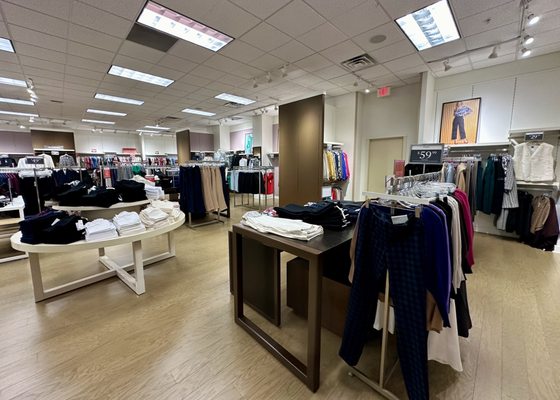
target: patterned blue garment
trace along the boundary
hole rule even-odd
[[[466,106],[463,105],[463,106],[456,108],[458,109],[454,111],[454,116],[457,117],[463,117],[469,114],[473,111],[470,107]]]

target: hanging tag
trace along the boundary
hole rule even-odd
[[[397,215],[395,216],[391,216],[391,218],[393,225],[397,225],[406,224],[408,221],[408,216],[406,215]]]
[[[57,218],[57,219],[54,220],[51,224],[51,226],[53,226],[59,222],[61,220]]]
[[[82,220],[80,220],[76,223],[76,227],[78,231],[84,230],[85,228],[85,227]]]

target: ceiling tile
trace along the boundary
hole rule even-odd
[[[215,7],[220,4],[222,0],[191,0],[187,1],[183,0],[159,0],[158,3],[164,6],[177,12],[199,21],[203,23],[202,18],[210,12]]]
[[[282,31],[296,38],[317,26],[326,22],[326,20],[301,0],[293,0],[292,2],[267,19],[267,22]]]
[[[346,0],[342,1],[338,0],[303,0],[317,12],[327,19],[331,19],[346,12],[350,9],[355,7],[363,3],[368,0]]]
[[[235,40],[220,50],[220,54],[228,57],[235,60],[243,62],[251,62],[265,53],[259,49],[240,40]]]
[[[516,57],[515,53],[506,55],[493,59],[487,59],[473,63],[473,68],[475,69],[484,68],[496,65],[515,61]]]
[[[315,54],[301,60],[296,63],[297,66],[309,72],[313,72],[327,67],[332,65],[332,62],[327,59],[319,54]]]
[[[238,37],[254,27],[261,21],[258,18],[239,7],[226,0],[223,0],[204,16],[201,22],[232,37]]]
[[[264,20],[291,1],[292,0],[257,0],[259,1],[251,0],[230,0],[235,4],[239,6],[260,18]]]
[[[283,60],[270,54],[266,54],[251,62],[251,65],[264,71],[270,71],[274,69],[278,69],[284,64]]]
[[[56,18],[9,3],[3,3],[2,9],[8,22],[12,25],[16,25],[24,27],[29,27],[37,31],[64,38],[67,36],[68,23],[64,20]]]
[[[393,60],[400,57],[411,54],[416,52],[416,50],[407,39],[403,40],[373,51],[369,53],[376,61],[382,63]]]
[[[106,74],[107,73],[88,70],[81,68],[75,67],[68,65],[67,64],[64,70],[65,74],[69,75],[73,75],[87,78],[91,79],[95,79],[102,80]],[[119,78],[122,79],[127,79],[125,78]]]
[[[9,27],[12,35],[12,39],[16,41],[20,41],[24,43],[30,44],[44,48],[61,52],[66,52],[67,40],[35,31],[19,27],[20,26],[10,25]]]
[[[285,44],[291,40],[290,37],[267,23],[263,22],[240,38],[244,41],[266,52],[272,50]]]
[[[74,24],[70,24],[68,37],[73,41],[111,51],[116,52],[119,48],[123,40],[88,28]]]
[[[432,4],[436,2],[436,0],[379,0],[382,6],[392,19],[396,19],[413,12]]]
[[[169,68],[186,73],[192,70],[197,67],[197,64],[193,63],[189,61],[175,56],[169,55],[165,55],[156,65]]]
[[[560,51],[560,45],[559,43],[556,43],[552,44],[539,47],[532,49],[532,52],[530,58],[537,56]],[[523,60],[527,59],[526,58],[522,58],[520,54],[517,54],[517,58]]]
[[[410,78],[421,74],[422,72],[429,71],[430,69],[427,65],[423,63],[423,64],[419,65],[406,69],[395,72],[395,74],[398,78],[403,79],[410,79]]]
[[[519,30],[519,23],[513,23],[508,25],[478,34],[465,38],[466,43],[468,49],[473,49],[485,46],[489,46],[498,43],[517,37]]]
[[[341,86],[346,86],[353,85],[353,83],[357,81],[357,78],[352,74],[346,73],[346,75],[341,76],[328,80],[332,83]]]
[[[558,21],[560,18],[560,8],[553,11],[550,11],[545,14],[540,14],[541,18],[538,24],[525,28],[526,32],[534,35],[538,33],[556,29],[558,28]]]
[[[158,76],[160,76],[168,79],[177,80],[181,78],[185,75],[186,72],[179,71],[177,70],[171,69],[158,65],[156,65],[149,70],[148,73]]]
[[[510,1],[512,0],[471,0],[467,1],[459,0],[450,0],[450,5],[453,11],[456,18],[461,19],[484,11],[498,6]]]
[[[6,24],[4,22],[0,22],[0,33],[1,37],[6,37],[6,38],[10,37],[9,33],[8,32]]]
[[[362,48],[364,51],[369,52],[384,47],[396,42],[406,39],[401,30],[396,25],[393,21],[375,28],[352,38],[352,41]],[[371,38],[379,35],[383,35],[387,37],[382,43],[372,43]]]
[[[319,91],[326,91],[334,89],[338,89],[339,87],[331,83],[326,81],[323,81],[319,83],[311,86],[312,89]]]
[[[443,77],[457,74],[470,71],[472,70],[472,68],[470,64],[466,65],[460,66],[459,67],[450,69],[449,71],[444,71],[434,72],[435,77]]]
[[[117,55],[113,60],[112,64],[118,66],[131,69],[138,71],[147,73],[153,66],[154,64],[140,60],[135,58],[129,57],[122,55]]]
[[[205,78],[196,76],[192,74],[188,74],[177,82],[176,83],[180,83],[180,82],[201,87],[203,87],[210,83],[212,80]],[[174,86],[180,86],[178,85],[177,85],[174,83]]]
[[[167,54],[173,55],[190,61],[198,64],[202,63],[206,60],[213,56],[215,53],[212,51],[185,41],[179,40],[168,50]]]
[[[117,0],[119,1],[111,0],[80,0],[81,2],[89,4],[89,5],[111,13],[129,20],[136,20],[140,13],[146,1],[144,0]]]
[[[314,75],[316,75],[322,78],[330,81],[332,79],[347,74],[348,71],[336,65],[332,65],[332,66],[314,72]]]
[[[59,72],[64,70],[64,65],[58,63],[47,61],[36,59],[37,58],[21,55],[20,56],[21,64],[24,66],[39,67],[43,69],[55,72]]]
[[[320,51],[339,43],[347,39],[346,35],[337,29],[331,24],[327,22],[316,27],[298,38],[298,40],[315,51]]]
[[[339,29],[349,36],[352,37],[390,21],[389,17],[381,7],[377,6],[375,2],[371,1],[366,1],[360,5],[332,19],[331,22]]]
[[[16,4],[23,7],[66,20],[69,18],[70,12],[71,4],[73,0],[51,0],[47,1],[43,0],[5,0],[4,2]]]
[[[39,68],[35,68],[27,66],[22,67],[26,77],[30,77],[34,79],[37,77],[42,77],[62,81],[64,80],[64,75],[61,70],[61,72],[56,72],[44,70]],[[40,97],[41,95],[39,92],[38,94]]]
[[[479,50],[468,52],[468,57],[472,63],[486,60],[492,51],[492,48],[487,48]],[[516,53],[518,44],[519,42],[515,41],[500,45],[497,50],[498,56],[503,56],[509,54]],[[450,64],[456,64],[457,60],[456,58],[452,58]]]
[[[419,65],[424,65],[423,59],[416,53],[415,53],[383,64],[383,65],[391,71],[395,72],[404,70],[412,68]]]
[[[246,79],[262,74],[262,71],[249,65],[245,64],[240,64],[239,66],[231,68],[230,73]]]
[[[348,90],[341,88],[337,88],[339,89],[330,89],[328,93],[329,96],[339,96],[350,93]]]
[[[535,41],[527,48],[536,48],[560,42],[560,28],[557,29],[539,33],[535,34]]]
[[[363,50],[350,40],[341,43],[327,49],[321,52],[322,55],[333,62],[338,63],[357,56],[363,54]]]
[[[79,56],[85,58],[108,63],[112,61],[114,57],[114,53],[96,48],[78,43],[69,41],[68,44],[68,53]]]
[[[133,24],[131,21],[125,19],[80,2],[73,2],[71,21],[77,24],[82,25],[101,32],[124,39],[128,34]]]
[[[466,51],[466,46],[464,40],[460,39],[424,50],[419,53],[422,58],[427,62],[431,61],[450,57],[456,54],[462,53]]]
[[[304,45],[295,40],[293,40],[280,47],[270,52],[274,55],[288,62],[292,63],[308,56],[315,52]]]
[[[369,80],[379,78],[383,76],[387,76],[390,72],[387,68],[382,65],[376,65],[376,66],[360,71],[357,72],[357,76],[358,75],[363,78]]]
[[[26,55],[35,57],[44,60],[56,62],[60,62],[64,63],[66,59],[66,53],[58,52],[40,47],[34,46],[29,44],[18,42],[14,42],[14,47],[16,48],[17,54],[22,55]]]
[[[514,22],[518,23],[520,22],[521,14],[519,6],[519,1],[510,1],[510,2],[483,12],[461,19],[458,22],[461,34],[465,37],[497,28]]]
[[[231,72],[232,69],[238,68],[243,64],[239,62],[219,54],[216,54],[206,61],[202,67],[209,66],[215,69],[225,72]],[[216,79],[218,78],[213,78]]]
[[[2,76],[7,77],[11,77],[6,73],[7,71],[20,73],[23,71],[22,70],[19,64],[8,63],[4,62],[0,62],[0,71],[2,71]],[[18,79],[24,79],[23,78],[13,77],[11,78]]]
[[[91,79],[80,77],[69,75],[64,76],[64,81],[67,82],[77,84],[81,84],[79,85],[86,86],[95,87],[99,85],[99,81],[92,79]]]
[[[118,52],[119,54],[134,58],[152,63],[157,63],[165,56],[165,52],[160,51],[137,43],[130,41],[126,40],[122,41],[122,45]]]
[[[1,51],[0,52],[0,61],[3,62],[11,63],[15,64],[19,63],[18,57],[17,54],[9,52]],[[18,51],[17,49],[16,47],[16,51]],[[61,61],[60,59],[59,62]]]

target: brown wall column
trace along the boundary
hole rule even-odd
[[[190,160],[190,155],[191,151],[190,146],[190,133],[189,129],[184,131],[178,132],[176,134],[178,161],[181,164],[186,162]]]

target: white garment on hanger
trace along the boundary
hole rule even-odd
[[[553,152],[554,146],[547,143],[522,143],[514,147],[514,156],[513,156],[516,179],[523,181],[537,182],[550,181],[554,181],[554,161]]]
[[[454,299],[450,299],[450,305],[449,320],[451,327],[444,327],[440,333],[431,330],[428,335],[428,360],[432,360],[449,365],[458,372],[462,372],[463,370],[460,352],[457,318]]]
[[[453,270],[452,283],[455,290],[459,288],[461,283],[465,278],[462,268],[462,253],[460,211],[458,202],[452,196],[448,196],[447,200],[452,209],[451,233],[452,243],[452,258],[451,256]]]
[[[382,330],[384,321],[384,302],[378,299],[377,303],[377,307],[375,319],[373,327],[377,330]],[[395,322],[394,307],[390,305],[389,314],[389,333],[394,334],[395,326]]]

